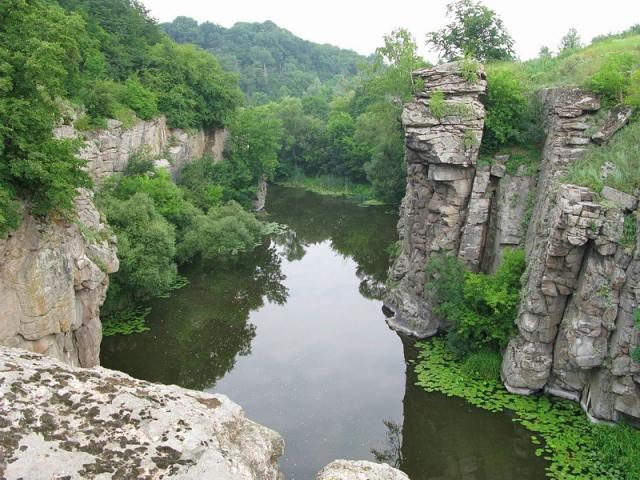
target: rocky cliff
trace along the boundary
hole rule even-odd
[[[114,120],[108,120],[106,129],[80,133],[72,125],[62,125],[53,132],[59,138],[77,138],[81,136],[86,142],[78,155],[87,161],[87,168],[94,180],[123,171],[131,154],[143,147],[148,149],[149,153],[158,158],[156,165],[167,169],[176,177],[180,169],[192,159],[200,158],[205,154],[211,154],[215,161],[221,161],[227,132],[224,128],[207,132],[200,130],[190,132],[168,127],[165,116],[149,121],[138,120],[131,128],[124,128],[121,122]]]
[[[283,453],[285,443],[277,433],[246,418],[241,408],[223,395],[206,393],[137,380],[121,373],[101,368],[85,369],[72,367],[52,359],[24,351],[0,346],[0,478],[9,480],[65,478],[69,480],[119,478],[154,479],[283,480],[277,461]],[[369,462],[340,460],[330,464],[318,474],[317,480],[408,480],[407,475],[388,466]]]
[[[402,249],[391,270],[386,304],[395,314],[389,321],[391,326],[419,337],[427,337],[448,326],[431,311],[432,300],[423,288],[428,280],[424,269],[427,259],[436,252],[455,255],[472,271],[493,271],[499,263],[505,247],[524,245],[527,261],[517,321],[518,332],[504,353],[503,378],[508,389],[522,394],[541,390],[580,401],[588,413],[598,419],[617,420],[624,416],[640,419],[640,366],[631,359],[630,353],[640,342],[640,336],[634,328],[633,315],[640,300],[640,248],[634,248],[637,240],[622,239],[625,222],[636,222],[637,198],[606,187],[600,195],[575,185],[561,185],[560,180],[569,165],[581,156],[590,144],[606,142],[629,119],[630,111],[615,108],[593,134],[600,103],[593,95],[578,89],[550,89],[541,93],[546,137],[537,178],[520,169],[516,174],[506,174],[503,157],[497,157],[491,166],[477,166],[477,153],[484,112],[477,99],[486,87],[481,69],[474,78],[465,79],[455,63],[414,72],[424,80],[424,92],[404,108],[403,119],[406,132],[407,192],[402,204],[398,230]],[[436,90],[444,93],[444,108],[440,105],[435,116],[429,102]],[[533,209],[528,222],[527,210]]]
[[[75,211],[71,219],[58,218],[38,219],[24,213],[20,228],[4,240],[0,240],[0,345],[15,346],[62,360],[71,365],[87,367],[98,365],[102,328],[98,314],[108,287],[108,274],[118,270],[116,239],[110,233],[92,202],[92,192],[82,189],[75,201]],[[106,129],[88,133],[80,133],[71,125],[61,125],[53,132],[57,138],[83,138],[85,142],[78,155],[87,161],[87,170],[96,182],[108,175],[122,172],[132,154],[143,147],[160,160],[155,161],[159,167],[167,168],[175,177],[184,164],[207,153],[221,161],[226,131],[222,130],[189,133],[168,127],[164,116],[152,121],[139,121],[130,128],[124,128],[120,122],[110,119]]]
[[[20,347],[62,360],[71,365],[90,367],[99,364],[99,348],[102,337],[102,328],[99,317],[99,310],[105,298],[108,285],[108,274],[117,271],[116,240],[109,232],[92,202],[92,193],[83,189],[75,200],[76,218],[72,221],[64,219],[40,220],[24,213],[20,227],[5,240],[0,240],[0,345]]]

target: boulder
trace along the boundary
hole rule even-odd
[[[162,478],[234,480],[277,480],[282,479],[277,460],[283,454],[284,442],[277,433],[246,418],[241,408],[223,395],[215,395],[136,380],[124,374],[100,368],[82,369],[69,366],[55,360],[21,350],[0,347],[0,369],[3,373],[0,383],[0,478],[40,480],[63,478],[71,480],[91,478]]]
[[[379,464],[367,461],[336,460],[325,467],[317,474],[316,480],[409,480],[409,477],[404,473],[386,464]]]

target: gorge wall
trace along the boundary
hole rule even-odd
[[[72,219],[60,218],[37,219],[28,214],[24,205],[20,227],[4,240],[0,240],[0,345],[19,347],[61,360],[71,365],[90,367],[98,365],[102,330],[99,314],[100,308],[105,299],[108,286],[108,274],[118,271],[117,240],[111,234],[92,201],[93,193],[82,189],[75,200],[75,212]],[[58,138],[83,138],[85,142],[78,155],[87,161],[87,170],[97,184],[105,176],[122,173],[131,154],[144,147],[157,158],[156,165],[161,168],[167,168],[175,178],[183,165],[209,152],[217,162],[221,160],[226,134],[225,130],[187,132],[169,128],[163,116],[151,121],[139,121],[130,128],[124,128],[120,121],[108,120],[108,128],[93,132],[79,132],[71,125],[60,125],[53,133]]]
[[[398,232],[402,248],[391,270],[386,304],[395,314],[388,321],[393,328],[423,338],[448,327],[432,310],[433,301],[425,291],[427,258],[439,252],[455,256],[471,270],[492,272],[499,263],[503,249],[523,245],[527,258],[515,335],[504,354],[503,379],[510,392],[529,393],[543,389],[548,393],[580,401],[584,409],[594,418],[616,421],[624,417],[640,420],[640,367],[629,355],[640,342],[640,335],[634,327],[633,315],[640,301],[640,248],[622,236],[625,222],[636,221],[637,198],[606,187],[599,197],[587,188],[559,183],[568,166],[582,155],[590,144],[606,142],[629,118],[630,110],[613,109],[601,125],[595,125],[600,103],[591,93],[576,89],[552,89],[541,92],[546,139],[536,179],[523,169],[509,175],[504,167],[505,157],[496,157],[492,166],[477,165],[477,156],[485,112],[478,100],[486,85],[481,68],[475,78],[465,79],[457,64],[448,64],[414,72],[424,80],[424,90],[402,112],[406,132],[407,192],[401,206]],[[437,118],[429,105],[435,91],[444,92],[444,108],[439,105]]]

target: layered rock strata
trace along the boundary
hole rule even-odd
[[[612,109],[598,129],[594,113],[600,109],[600,101],[587,91],[565,88],[544,90],[541,94],[546,139],[536,179],[522,167],[515,175],[505,172],[505,157],[496,157],[492,166],[476,165],[477,149],[465,157],[460,145],[466,146],[464,129],[482,130],[482,107],[457,110],[479,113],[465,118],[434,118],[429,102],[437,90],[444,92],[445,104],[461,100],[473,105],[484,86],[481,71],[476,82],[470,86],[455,63],[415,72],[425,80],[425,89],[405,108],[403,116],[406,132],[407,192],[401,207],[398,229],[402,249],[390,272],[387,306],[396,314],[388,321],[392,327],[423,338],[447,327],[431,310],[425,266],[430,256],[443,253],[458,257],[471,271],[491,272],[499,265],[504,248],[523,246],[528,257],[517,321],[518,330],[505,352],[502,371],[505,384],[512,392],[527,393],[539,390],[580,401],[587,412],[597,419],[617,420],[623,417],[640,418],[640,366],[632,360],[631,353],[640,343],[640,336],[632,321],[640,300],[638,251],[627,231],[636,220],[637,197],[606,187],[599,196],[585,187],[560,184],[569,166],[583,155],[588,147],[608,141],[627,122],[631,113],[627,108]],[[438,105],[439,112],[456,112]]]
[[[108,274],[117,271],[116,240],[109,232],[92,202],[92,193],[83,189],[75,200],[75,219],[39,220],[25,213],[19,228],[5,240],[0,240],[0,345],[19,347],[56,358],[72,365],[91,367],[99,364],[99,348],[102,337],[102,328],[99,317],[99,310],[105,298],[108,285]]]
[[[386,302],[396,315],[387,321],[397,329],[422,338],[436,333],[440,326],[440,320],[432,312],[431,302],[424,290],[426,280],[424,270],[427,259],[434,253],[458,253],[467,209],[473,190],[476,163],[482,135],[484,110],[478,96],[487,89],[483,70],[479,68],[471,82],[463,78],[457,64],[452,63],[414,72],[414,76],[424,81],[424,90],[414,101],[405,106],[402,116],[405,132],[407,171],[407,190],[400,209],[398,229],[401,248],[391,273],[391,287]],[[477,193],[482,188],[478,184]]]
[[[146,121],[140,120],[127,129],[118,120],[107,120],[107,129],[80,133],[71,125],[61,125],[54,132],[58,138],[77,138],[81,135],[85,142],[79,153],[79,157],[87,160],[87,170],[95,180],[117,173],[121,173],[125,168],[131,155],[142,148],[147,149],[150,154],[158,158],[157,165],[168,169],[175,178],[183,166],[191,160],[202,157],[205,153],[213,156],[214,161],[221,161],[227,133],[223,128],[207,132],[200,130],[191,133],[178,129],[168,127],[165,116],[161,116],[155,119]]]

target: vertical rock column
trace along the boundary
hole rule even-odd
[[[463,77],[459,63],[450,63],[414,72],[414,78],[424,80],[424,89],[413,102],[406,105],[402,117],[405,130],[407,173],[407,190],[401,206],[398,228],[401,251],[392,268],[386,304],[396,314],[388,321],[392,327],[418,337],[432,336],[440,327],[440,320],[432,312],[431,301],[425,293],[426,274],[424,270],[428,258],[435,253],[448,253],[457,256],[475,176],[475,169],[484,121],[484,109],[478,98],[487,88],[483,70],[479,67],[471,80]],[[434,97],[434,92],[443,92]]]
[[[553,89],[545,91],[541,100],[544,105],[547,135],[541,161],[541,167],[531,223],[528,227],[526,243],[527,267],[517,322],[518,334],[510,343],[504,355],[503,368],[503,379],[510,390],[524,393],[541,389],[547,384],[553,360],[553,347],[568,300],[576,285],[589,239],[595,239],[602,224],[600,205],[593,204],[594,194],[586,188],[564,185],[558,190],[557,186],[567,167],[581,156],[591,141],[587,132],[590,126],[587,120],[591,113],[601,108],[598,100],[588,92],[577,89]]]

